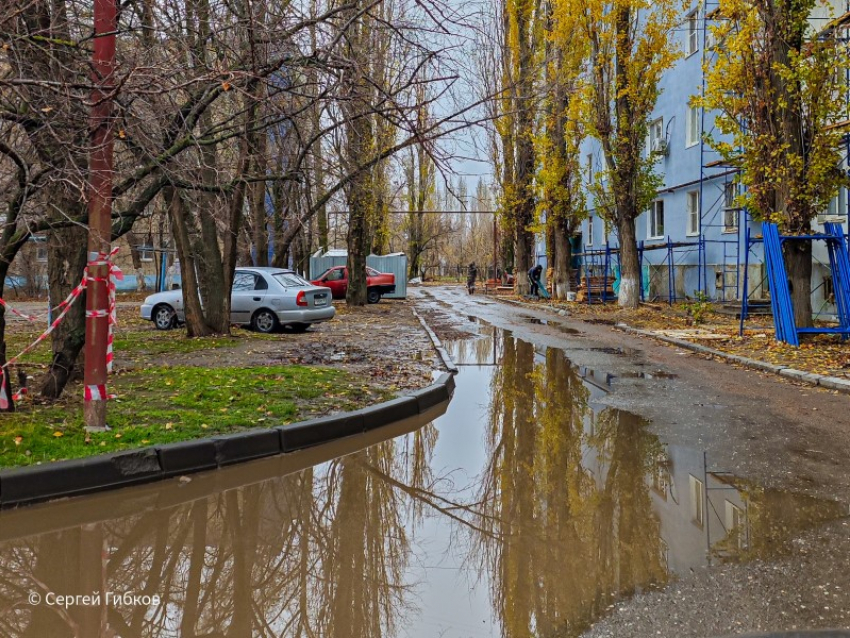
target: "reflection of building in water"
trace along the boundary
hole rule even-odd
[[[691,568],[706,565],[712,557],[732,557],[747,549],[750,531],[747,521],[748,502],[744,495],[729,482],[728,475],[707,471],[704,452],[669,445],[656,459],[649,478],[653,508],[660,520],[668,569],[675,573],[681,573]]]
[[[614,412],[621,428],[625,424],[635,428],[634,440],[644,440],[639,449],[651,451],[649,458],[636,461],[645,465],[644,480],[651,496],[645,503],[658,523],[658,549],[662,563],[669,573],[678,574],[719,561],[742,560],[782,553],[788,540],[797,532],[821,522],[846,515],[843,508],[835,502],[818,500],[804,495],[754,488],[734,479],[731,475],[710,466],[703,451],[664,444],[654,435],[646,431],[644,422],[637,416],[602,407],[604,397],[610,393],[614,374],[578,367],[577,373],[588,393],[587,409],[582,417],[584,432],[582,447],[582,466],[599,490],[603,490],[608,480],[612,458],[604,429]]]

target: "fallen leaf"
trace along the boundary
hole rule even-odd
[[[64,433],[60,431],[54,431],[53,436],[57,438],[65,436],[64,435]]]

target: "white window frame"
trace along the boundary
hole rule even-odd
[[[593,173],[594,175],[593,166],[593,153],[588,153],[586,156],[587,165],[586,168],[586,179],[588,184],[593,184]]]
[[[700,201],[700,193],[697,189],[696,191],[688,191],[686,194],[686,236],[695,236],[699,235]]]
[[[141,262],[154,262],[154,255],[155,255],[153,246],[149,245],[142,245],[137,248],[139,254],[139,258]]]
[[[692,475],[689,475],[689,488],[690,510],[691,519],[694,524],[701,528],[705,525],[705,487],[703,482]]]
[[[659,199],[654,201],[653,200],[649,213],[649,217],[647,226],[648,238],[651,239],[662,239],[665,237],[664,232],[664,200]],[[661,215],[660,233],[659,235],[658,222],[658,215],[659,211]]]
[[[585,243],[586,246],[593,246],[593,220],[594,218],[592,213],[588,217],[588,222],[587,226],[588,230],[587,237]]]
[[[726,499],[725,502],[725,521],[727,534],[735,534],[735,541],[738,548],[742,550],[747,548],[748,544],[747,531],[747,518],[745,510]]]
[[[46,243],[39,243],[36,247],[36,258],[37,262],[42,263],[46,263],[48,260],[48,249]]]
[[[693,55],[699,51],[699,15],[697,9],[686,16],[686,57]]]
[[[724,200],[723,219],[723,226],[722,233],[734,233],[738,232],[738,228],[740,221],[740,209],[735,202],[739,192],[737,182],[730,181],[724,184],[724,189],[723,196]],[[729,223],[731,219],[734,219],[734,225]]]
[[[686,121],[686,148],[692,147],[698,144],[700,140],[700,108],[687,104]]]
[[[649,123],[647,141],[647,156],[651,155],[653,151],[654,143],[656,139],[665,139],[663,116]]]

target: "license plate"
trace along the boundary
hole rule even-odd
[[[314,297],[314,305],[317,306],[322,306],[327,304],[327,299],[323,297],[319,298],[320,297],[316,297],[315,299]]]

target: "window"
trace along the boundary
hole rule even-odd
[[[649,238],[660,238],[664,237],[664,204],[663,200],[656,200],[652,205],[650,210],[649,229]]]
[[[150,262],[154,261],[154,251],[153,246],[149,245],[142,245],[137,248],[139,255],[140,261],[145,262]]]
[[[737,205],[738,191],[738,185],[734,182],[729,182],[724,185],[724,199],[723,232],[727,233],[732,232],[736,232],[738,228],[739,209]]]
[[[255,278],[253,274],[244,272],[237,272],[234,277],[232,288],[233,291],[250,291],[255,289]]]
[[[715,49],[717,45],[717,40],[716,29],[719,28],[715,25],[710,25],[706,24],[706,39],[705,45],[707,52]]]
[[[588,222],[587,227],[588,229],[586,243],[587,246],[593,246],[593,222],[594,218],[592,214],[588,217]]]
[[[840,188],[838,194],[830,200],[826,211],[818,214],[817,221],[822,224],[827,221],[836,221],[836,218],[841,218],[842,222],[847,215],[847,190],[844,188]]]
[[[687,235],[698,235],[699,233],[700,202],[699,191],[691,191],[687,193],[686,205],[687,219],[687,227],[686,231]]]
[[[333,269],[329,271],[325,280],[328,281],[341,281],[345,279],[345,268],[339,268],[337,269]]]
[[[586,179],[589,184],[593,182],[593,154],[591,153],[586,155]]]
[[[826,303],[833,304],[835,303],[835,299],[834,284],[831,276],[827,276],[822,278],[823,298]]]
[[[699,48],[698,39],[699,32],[698,25],[698,12],[694,11],[686,17],[687,31],[686,55],[689,56],[697,52]]]
[[[308,286],[312,285],[295,273],[275,273],[272,277],[285,287],[302,287]]]
[[[703,482],[689,474],[690,510],[692,522],[700,527],[704,525],[705,495],[704,485]]]
[[[671,482],[669,471],[669,459],[666,454],[660,454],[656,459],[652,471],[652,488],[662,499],[666,501]]]
[[[647,154],[649,155],[653,152],[663,152],[662,145],[666,142],[664,134],[663,118],[659,118],[649,124],[649,134]]]
[[[686,148],[691,147],[699,143],[700,139],[700,126],[701,124],[700,109],[697,107],[689,105],[686,115]]]
[[[747,545],[747,541],[746,518],[744,510],[727,500],[725,502],[725,522],[728,536],[733,540],[739,549],[746,549]]]
[[[36,257],[37,261],[43,263],[48,261],[48,252],[46,244],[39,244],[36,249]]]

